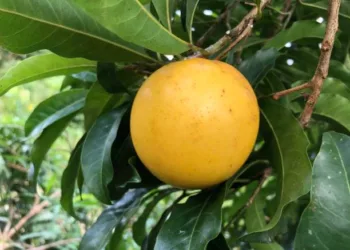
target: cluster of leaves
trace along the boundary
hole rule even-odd
[[[133,237],[141,249],[216,249],[225,250],[235,246],[244,249],[323,249],[345,249],[349,244],[349,178],[350,160],[346,150],[350,145],[350,139],[347,135],[350,131],[350,89],[347,82],[350,73],[348,51],[350,42],[347,27],[350,21],[349,4],[343,2],[340,17],[340,28],[331,63],[330,73],[316,107],[311,127],[304,131],[296,118],[304,106],[304,99],[298,95],[292,95],[273,102],[269,96],[273,93],[309,80],[314,73],[319,53],[319,44],[325,32],[325,24],[316,22],[317,17],[326,17],[327,1],[304,0],[292,3],[291,12],[283,12],[284,1],[275,0],[262,12],[256,21],[252,35],[240,43],[227,55],[226,62],[235,66],[246,76],[256,91],[261,109],[261,128],[256,146],[241,172],[222,184],[207,190],[183,191],[166,186],[149,173],[138,158],[133,148],[129,133],[130,108],[134,97],[145,76],[170,61],[164,55],[174,55],[179,59],[192,53],[190,49],[198,49],[192,44],[204,34],[216,19],[234,0],[152,0],[147,1],[129,0],[111,0],[97,1],[75,0],[46,1],[38,0],[0,1],[1,37],[0,45],[15,53],[29,53],[46,48],[52,52],[28,58],[9,71],[0,81],[0,94],[5,94],[10,88],[41,78],[59,75],[66,75],[60,92],[41,103],[32,113],[25,125],[25,135],[36,137],[31,155],[33,166],[33,183],[35,183],[42,163],[50,147],[72,121],[81,122],[86,132],[73,151],[62,179],[62,206],[73,217],[80,219],[73,202],[76,191],[85,188],[102,202],[109,205],[82,239],[79,249],[127,249],[122,234],[132,226]],[[234,26],[247,14],[251,6],[239,2],[231,10],[227,23],[218,24],[212,35],[205,41],[204,46],[212,44],[225,34],[228,24]],[[151,228],[147,224],[149,216],[157,205],[167,197],[170,203]],[[272,168],[273,172],[261,188],[260,182]],[[288,15],[284,24],[280,23],[279,15]],[[146,207],[139,212],[141,205]]]

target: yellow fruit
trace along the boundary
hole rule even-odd
[[[256,97],[249,83],[240,72],[233,67],[223,62],[204,59],[192,59],[169,64],[156,71],[146,80],[138,92],[132,107],[131,120],[131,137],[137,153],[144,165],[159,179],[174,186],[184,188],[204,188],[212,186],[228,179],[243,165],[253,148],[257,136],[259,124],[259,110]]]

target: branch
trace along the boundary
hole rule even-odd
[[[318,64],[316,69],[315,74],[310,83],[313,87],[313,91],[309,97],[307,101],[306,105],[300,119],[302,126],[307,126],[310,120],[316,103],[319,97],[324,80],[327,78],[329,69],[330,60],[334,44],[335,37],[338,29],[338,19],[339,11],[341,0],[329,0],[328,20],[326,29],[326,33],[322,43],[321,49],[321,53]]]
[[[242,20],[236,27],[231,30],[227,31],[226,34],[215,43],[204,50],[206,54],[211,55],[219,51],[226,45],[234,39],[237,38],[234,42],[246,31],[252,23],[252,22],[258,15],[264,7],[272,1],[270,0],[261,0],[260,7],[260,11],[258,6],[255,6]],[[204,57],[203,53],[197,52],[195,54],[189,57],[190,58]],[[239,41],[243,39],[245,36],[242,37]]]
[[[7,238],[10,239],[26,224],[28,220],[29,220],[33,217],[39,213],[45,208],[50,205],[50,202],[48,201],[44,201],[40,203],[40,199],[39,195],[35,195],[35,197],[33,205],[29,212],[22,218],[18,221],[18,222],[14,227],[10,229],[7,235]],[[55,193],[51,195],[51,198],[57,197],[60,193],[61,192],[55,192]]]
[[[24,167],[20,165],[13,163],[9,163],[6,165],[10,168],[12,168],[21,172],[26,173],[29,171]]]
[[[222,14],[219,16],[209,29],[205,32],[201,38],[197,40],[196,46],[201,47],[203,44],[214,31],[218,24],[219,24],[227,18],[232,9],[234,9],[239,2],[238,0],[235,0],[233,3],[229,4]]]
[[[61,240],[44,245],[37,247],[33,247],[27,249],[29,250],[42,250],[51,249],[60,246],[68,244],[73,242],[78,241],[81,239],[79,238],[73,238],[69,239]]]
[[[303,127],[307,126],[310,120],[316,103],[319,97],[324,80],[327,78],[329,69],[330,60],[334,44],[335,38],[338,28],[338,19],[339,11],[341,0],[329,0],[328,21],[327,23],[325,36],[323,40],[321,48],[321,52],[318,63],[317,67],[311,81],[299,86],[273,94],[273,99],[278,99],[283,96],[300,90],[308,88],[312,89],[312,92],[309,96],[304,109],[302,113],[300,118],[300,122]]]

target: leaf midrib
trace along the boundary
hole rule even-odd
[[[137,51],[131,49],[122,45],[103,38],[97,36],[90,33],[83,32],[63,25],[51,22],[41,19],[27,15],[15,11],[7,10],[9,9],[0,8],[0,12],[2,12],[15,15],[31,20],[48,25],[54,26],[54,27],[73,32],[101,41],[126,50],[135,54],[137,54],[152,61],[156,61],[156,60],[144,54]]]

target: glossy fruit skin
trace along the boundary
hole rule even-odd
[[[243,75],[233,67],[223,62],[197,58],[178,62],[170,63],[153,73],[143,84],[137,94],[133,104],[131,115],[131,137],[137,153],[144,165],[158,178],[166,183],[177,187],[193,189],[210,187],[226,180],[239,170],[246,160],[253,149],[259,128],[259,108],[255,94],[249,83]]]

